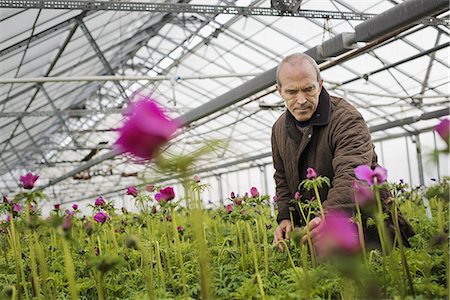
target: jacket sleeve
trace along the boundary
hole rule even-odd
[[[354,210],[354,205],[352,185],[352,181],[356,178],[353,170],[360,165],[371,165],[374,153],[370,132],[362,116],[355,109],[349,108],[350,111],[346,110],[339,114],[338,120],[330,132],[331,147],[334,150],[332,164],[334,175],[331,183],[331,187],[328,192],[327,199],[324,203],[324,207],[328,208],[332,207],[352,211]]]
[[[271,138],[273,163],[275,171],[274,176],[276,187],[276,193],[278,200],[277,202],[278,210],[277,222],[279,223],[283,220],[290,219],[290,210],[296,210],[291,203],[290,205],[290,200],[294,197],[291,195],[285,173],[284,164],[283,160],[280,154],[278,146],[277,141],[275,125],[272,129],[272,136]]]

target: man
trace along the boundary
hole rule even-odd
[[[294,205],[291,201],[298,190],[299,183],[306,178],[307,167],[314,168],[318,175],[327,176],[331,181],[331,187],[324,186],[319,192],[325,210],[331,207],[353,212],[354,207],[352,182],[355,178],[354,169],[360,165],[370,165],[373,169],[377,164],[377,157],[372,143],[369,129],[361,114],[351,105],[343,99],[330,96],[323,87],[323,83],[317,63],[308,55],[301,53],[295,53],[284,58],[277,69],[277,81],[276,88],[285,103],[287,111],[281,115],[272,128],[272,153],[275,172],[276,192],[278,199],[278,215],[277,220],[279,224],[274,233],[274,242],[283,252],[283,243],[278,243],[282,240],[288,239],[292,228],[291,217],[297,226],[305,222],[300,216],[298,205]],[[319,238],[318,231],[318,226],[322,221],[320,217],[315,217],[307,224],[313,242]],[[312,191],[300,190],[303,201],[312,199],[314,195]]]

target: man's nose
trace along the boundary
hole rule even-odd
[[[301,105],[305,104],[307,101],[306,97],[300,93],[296,96],[297,100],[297,103]]]

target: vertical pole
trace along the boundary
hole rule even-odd
[[[418,164],[419,177],[420,185],[420,189],[422,194],[422,198],[424,203],[424,205],[428,219],[432,220],[431,208],[430,210],[429,202],[424,193],[425,186],[424,179],[423,164],[422,160],[421,147],[419,135],[418,134],[414,136],[414,141],[416,145],[416,149]]]
[[[222,207],[224,204],[223,190],[222,179],[222,174],[216,174],[215,176],[218,183],[219,193],[219,201]]]
[[[405,136],[405,143],[406,147],[407,161],[408,169],[409,181],[411,188],[413,183],[412,180],[411,163],[410,155],[409,151],[408,140],[408,136]]]
[[[440,166],[439,155],[436,155],[436,167],[438,179],[438,183],[439,182],[441,181],[440,172]],[[436,137],[436,133],[434,130],[432,131],[434,143],[434,153],[437,153],[437,144]]]

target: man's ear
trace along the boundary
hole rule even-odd
[[[321,91],[323,86],[323,79],[320,79],[319,82],[319,91]]]
[[[278,84],[275,85],[277,91],[280,95],[281,97],[281,86]]]

